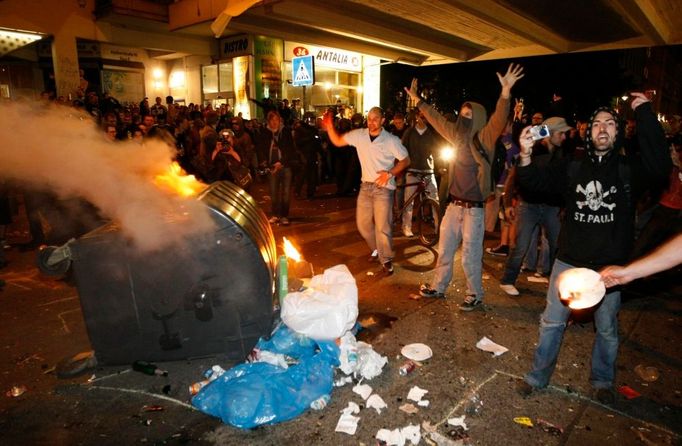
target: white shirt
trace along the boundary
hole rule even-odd
[[[371,142],[368,129],[364,128],[350,131],[342,136],[347,144],[356,147],[362,170],[362,182],[375,182],[379,175],[378,171],[387,171],[394,167],[395,160],[403,160],[408,156],[408,152],[397,136],[393,135],[382,128],[380,134]],[[392,176],[385,187],[389,189],[396,189],[395,180]]]

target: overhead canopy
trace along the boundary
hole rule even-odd
[[[678,0],[347,0],[321,1],[299,0],[267,0],[258,3],[230,21],[223,35],[246,32],[343,48],[377,56],[392,61],[418,65],[446,63],[586,51],[678,44],[682,43],[682,3]],[[199,2],[195,0],[182,0],[169,5],[169,19],[171,30],[212,36],[209,25],[230,3],[226,0]],[[200,3],[211,7],[198,8]]]

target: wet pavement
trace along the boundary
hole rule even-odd
[[[620,315],[620,346],[616,385],[630,387],[642,396],[629,400],[619,394],[615,404],[607,407],[593,400],[588,381],[594,328],[588,317],[579,318],[567,329],[552,386],[525,399],[516,395],[513,382],[528,370],[537,338],[538,318],[544,306],[545,284],[529,282],[523,273],[517,284],[522,296],[511,298],[498,289],[504,258],[484,256],[485,307],[466,314],[458,310],[465,286],[458,259],[453,283],[442,300],[418,298],[418,283],[429,281],[436,258],[435,249],[422,247],[416,238],[395,237],[395,274],[386,277],[377,264],[368,262],[369,251],[355,229],[354,197],[335,198],[328,184],[319,191],[323,198],[292,202],[291,226],[274,228],[279,245],[283,235],[294,241],[318,272],[337,264],[346,264],[357,280],[361,324],[366,328],[357,335],[389,360],[381,376],[367,382],[389,407],[380,414],[365,407],[349,385],[334,389],[329,405],[321,411],[310,411],[291,421],[246,431],[234,428],[191,408],[188,386],[202,378],[203,371],[216,363],[226,368],[235,363],[221,356],[158,364],[169,372],[167,377],[143,375],[125,366],[98,367],[77,378],[59,379],[53,368],[63,359],[91,349],[73,280],[44,277],[35,268],[35,251],[8,250],[9,265],[0,272],[6,283],[2,292],[0,344],[4,354],[0,358],[0,443],[30,445],[227,444],[271,445],[356,444],[375,445],[377,431],[427,423],[445,436],[458,434],[446,420],[466,414],[468,442],[483,445],[657,445],[680,444],[682,436],[682,357],[680,348],[682,319],[681,285],[678,276],[641,282],[626,296]],[[429,345],[435,355],[406,377],[398,374],[401,347],[415,341]],[[355,436],[334,432],[340,412],[351,401],[361,404],[360,421]],[[415,385],[427,390],[428,406],[411,415],[398,409],[407,402],[407,392]],[[497,358],[474,347],[484,335],[510,350]],[[645,381],[634,371],[637,365],[656,367],[659,377],[654,381]],[[26,233],[21,221],[12,228],[10,242],[25,242]],[[254,196],[268,209],[267,198],[260,183]],[[535,426],[530,428],[514,422],[517,417],[529,417]],[[540,428],[538,418],[561,429]],[[20,396],[5,395],[15,386]],[[486,239],[486,246],[496,245],[494,237]],[[473,395],[483,404],[472,406]]]

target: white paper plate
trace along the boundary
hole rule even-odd
[[[568,306],[572,309],[583,309],[592,307],[596,305],[603,299],[606,289],[604,283],[601,279],[600,274],[593,270],[585,268],[572,268],[561,273],[558,278],[558,286],[560,298],[568,302]]]
[[[401,351],[401,354],[407,358],[417,361],[423,361],[428,359],[432,357],[433,353],[431,349],[427,345],[420,343],[415,343],[404,346]]]

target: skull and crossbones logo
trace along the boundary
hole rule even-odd
[[[606,204],[603,199],[611,194],[615,194],[617,190],[615,186],[613,186],[608,190],[604,192],[602,185],[598,180],[592,180],[583,188],[579,183],[576,188],[576,192],[582,193],[586,200],[577,202],[578,208],[581,209],[586,206],[590,209],[594,211],[604,207],[612,211],[615,207],[617,203]]]

